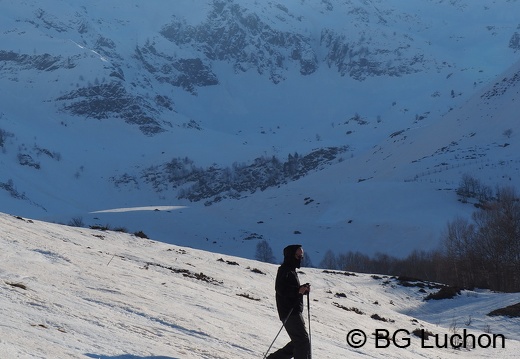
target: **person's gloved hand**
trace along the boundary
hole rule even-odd
[[[299,294],[307,295],[310,291],[310,285],[311,284],[307,283],[302,285],[299,287]]]

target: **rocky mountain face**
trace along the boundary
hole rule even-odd
[[[190,26],[182,19],[175,19],[161,30],[160,34],[177,46],[187,46],[199,53],[207,64],[217,60],[230,63],[236,72],[254,70],[261,74],[266,74],[273,83],[283,82],[288,67],[296,66],[301,75],[309,75],[316,72],[320,66],[326,66],[336,69],[341,76],[347,76],[360,81],[372,76],[401,76],[423,70],[426,62],[432,62],[432,59],[426,59],[424,54],[411,46],[414,40],[412,37],[403,36],[399,44],[377,40],[390,37],[393,31],[390,26],[383,26],[389,21],[385,18],[392,14],[375,14],[367,7],[353,7],[346,12],[345,21],[355,21],[367,27],[354,35],[340,32],[325,25],[319,33],[309,34],[279,30],[269,25],[268,21],[236,2],[215,2],[205,21],[195,26]],[[275,6],[279,11],[279,18],[283,21],[305,21],[300,17],[296,17],[282,3]],[[376,23],[380,29],[374,31],[365,25],[370,23],[377,17]],[[334,7],[329,3],[328,11],[334,11]],[[214,85],[214,81],[208,81],[204,84]],[[193,75],[189,78],[196,80],[198,76]]]
[[[2,77],[31,70],[53,73],[58,77],[82,76],[84,81],[73,87],[60,85],[61,95],[48,99],[57,103],[61,111],[76,116],[97,119],[118,118],[138,127],[147,135],[159,133],[169,126],[161,118],[175,110],[175,100],[167,91],[154,89],[154,83],[178,87],[196,96],[199,88],[219,85],[222,76],[214,72],[216,62],[223,62],[231,66],[236,73],[254,71],[269,78],[272,83],[277,84],[286,80],[289,69],[296,68],[303,77],[313,74],[321,67],[333,68],[338,74],[359,81],[378,76],[401,76],[453,65],[434,58],[420,47],[413,46],[418,42],[416,34],[396,31],[394,25],[401,15],[391,10],[383,11],[353,0],[336,6],[328,2],[322,2],[324,17],[329,13],[344,16],[343,21],[351,27],[341,31],[333,22],[330,27],[325,22],[318,31],[287,30],[292,26],[280,27],[291,22],[305,24],[309,21],[308,17],[293,12],[282,3],[270,3],[265,5],[275,17],[260,13],[242,1],[206,1],[206,15],[199,23],[191,24],[183,17],[176,15],[175,7],[163,9],[171,14],[171,18],[142,43],[137,42],[130,50],[117,33],[106,33],[98,24],[105,28],[119,25],[109,25],[109,19],[91,18],[85,7],[78,7],[70,17],[63,18],[50,10],[38,8],[21,18],[12,19],[32,31],[37,31],[53,39],[74,39],[78,46],[91,50],[85,54],[72,56],[62,54],[59,49],[43,48],[35,55],[24,51],[2,50],[0,56]],[[98,55],[105,63],[88,79],[77,73],[85,70],[85,58]],[[147,96],[135,91],[135,86],[151,92]],[[511,43],[516,46],[513,33]]]
[[[227,198],[238,199],[259,190],[263,191],[270,187],[276,187],[291,181],[295,181],[313,171],[319,170],[326,166],[342,160],[340,156],[347,151],[347,147],[339,148],[334,147],[317,150],[303,156],[290,154],[285,162],[274,156],[270,158],[257,158],[250,164],[241,164],[235,163],[230,167],[222,168],[215,165],[205,168],[198,167],[188,158],[176,158],[162,165],[149,167],[140,172],[137,176],[126,173],[120,176],[110,178],[116,186],[130,186],[138,189],[140,182],[150,185],[158,192],[176,190],[180,188],[179,199],[185,198],[193,202],[204,200],[206,206]]]
[[[518,73],[502,73],[517,61],[520,39],[515,11],[520,9],[520,1],[489,5],[468,0],[408,2],[398,5],[382,0],[303,0],[256,2],[242,0],[172,1],[74,1],[54,0],[43,5],[35,0],[20,2],[8,0],[0,17],[0,85],[7,90],[0,100],[0,194],[6,198],[4,212],[16,207],[26,216],[59,212],[66,217],[70,211],[148,202],[169,202],[196,203],[205,207],[298,182],[312,174],[343,165],[356,183],[369,181],[381,167],[395,172],[412,163],[420,168],[399,177],[417,179],[417,173],[431,173],[427,157],[395,156],[393,144],[409,146],[423,127],[435,126],[442,118],[477,95],[482,106],[501,107],[508,89],[517,88]],[[461,152],[456,140],[438,148],[431,146],[432,153]],[[516,129],[508,125],[503,130],[514,136]],[[439,136],[449,137],[450,130],[439,131]],[[387,163],[394,158],[402,158],[402,163]],[[481,121],[497,120],[493,114]],[[417,155],[421,150],[402,149]],[[453,127],[463,122],[455,118]],[[460,138],[473,138],[465,132]]]

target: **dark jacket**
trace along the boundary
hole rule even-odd
[[[276,301],[279,318],[283,321],[291,312],[291,315],[298,314],[303,312],[303,295],[299,293],[300,284],[296,269],[300,267],[300,260],[295,259],[295,252],[302,246],[298,245],[292,245],[284,248],[284,262],[278,269],[275,285],[276,295]]]

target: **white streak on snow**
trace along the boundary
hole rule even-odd
[[[90,212],[91,213],[118,213],[136,211],[167,211],[176,210],[180,209],[187,208],[186,206],[145,206],[143,207],[137,207],[121,208],[102,210]]]

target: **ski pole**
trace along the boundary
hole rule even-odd
[[[313,358],[312,357],[312,350],[311,331],[311,326],[310,307],[310,294],[308,291],[307,295],[307,299],[308,317],[309,335],[309,359]]]
[[[286,323],[293,310],[293,308],[292,307],[288,315],[283,322],[283,323],[280,329],[269,347],[263,357],[263,359],[265,359],[271,348],[282,330]]]

